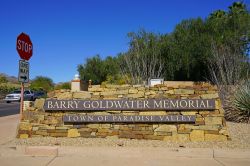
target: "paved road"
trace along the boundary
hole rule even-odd
[[[18,102],[7,103],[2,100],[0,100],[0,117],[11,115],[18,114],[19,112],[19,110],[20,106]]]

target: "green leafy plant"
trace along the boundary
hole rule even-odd
[[[236,109],[241,112],[239,114],[243,117],[241,118],[247,119],[248,123],[250,123],[250,79],[249,79],[244,83],[243,82],[242,86],[239,86],[234,96],[234,99],[233,104],[235,108]]]

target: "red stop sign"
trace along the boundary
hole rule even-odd
[[[16,48],[18,53],[22,60],[23,59],[28,61],[31,57],[33,53],[33,45],[31,41],[29,36],[27,34],[23,33],[22,33],[17,37]]]

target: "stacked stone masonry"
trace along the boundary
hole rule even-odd
[[[44,111],[43,109],[44,99],[35,100],[34,107],[27,108],[23,115],[23,120],[19,123],[17,138],[40,137],[46,136],[57,137],[77,137],[98,138],[117,139],[121,138],[136,139],[145,139],[171,141],[179,142],[196,141],[225,141],[229,139],[229,136],[224,117],[224,111],[223,111],[216,87],[204,82],[195,83],[193,82],[185,82],[167,81],[162,85],[157,85],[153,87],[149,87],[141,85],[93,85],[87,91],[77,92],[72,92],[68,90],[58,90],[49,94],[49,98],[62,99],[94,99],[92,100],[101,99],[160,99],[164,98],[171,99],[215,99],[216,103],[216,110],[191,110],[169,111],[160,110],[146,111],[123,111],[119,110],[115,111],[76,111]],[[194,124],[176,123],[168,123],[164,124],[160,123],[113,123],[65,124],[62,119],[65,114],[96,115],[108,115],[112,114],[133,115],[196,115],[196,120]]]

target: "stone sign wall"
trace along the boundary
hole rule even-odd
[[[77,92],[73,92],[65,90],[58,90],[49,94],[49,100],[40,99],[35,102],[34,107],[31,107],[24,112],[23,119],[19,125],[17,138],[40,137],[44,136],[59,137],[77,137],[98,138],[117,139],[121,138],[138,139],[150,139],[172,141],[224,141],[228,140],[229,136],[224,117],[224,111],[223,111],[216,87],[204,82],[199,83],[189,82],[166,81],[163,85],[157,85],[153,87],[148,87],[140,85],[92,85],[87,91]],[[142,105],[136,109],[125,109],[121,107],[107,109],[107,106],[101,110],[100,106],[100,102],[104,103],[108,103],[120,101],[128,101],[137,103],[139,99]],[[193,104],[196,101],[199,107],[185,107],[177,109],[164,107],[153,107],[154,101],[165,101],[169,103],[174,102],[181,102],[186,106],[185,102]],[[75,109],[73,103],[78,101],[81,106]],[[143,103],[148,101],[148,107],[147,109],[143,109]],[[85,109],[91,107],[91,102],[96,109]],[[152,105],[149,104],[152,101]]]

